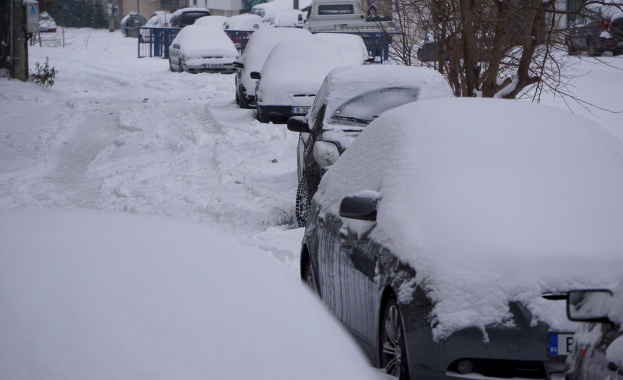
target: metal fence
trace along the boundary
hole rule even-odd
[[[139,28],[138,43],[138,58],[151,57],[161,57],[165,59],[169,59],[169,46],[181,28],[145,27]],[[375,63],[382,63],[388,60],[389,56],[389,39],[393,36],[380,32],[347,32],[351,34],[360,35],[364,41],[367,47],[370,57],[375,57]],[[253,31],[224,30],[237,46],[241,52],[244,50]]]

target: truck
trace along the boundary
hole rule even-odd
[[[365,10],[359,0],[313,0],[309,12],[305,28],[313,33],[322,32],[369,32],[386,33],[390,34],[399,32],[397,26],[391,15],[391,1],[389,7],[382,7],[377,8],[377,4],[382,5],[381,1],[376,1],[367,6]],[[385,8],[389,9],[384,11]]]

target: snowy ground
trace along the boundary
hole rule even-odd
[[[137,58],[137,40],[103,30],[66,30],[65,46],[34,46],[29,49],[31,67],[49,57],[50,64],[58,70],[55,86],[48,88],[12,80],[0,79],[0,208],[27,207],[32,208],[93,209],[162,216],[204,226],[216,226],[227,229],[241,241],[264,251],[267,257],[284,265],[294,278],[298,275],[298,252],[303,231],[295,226],[296,157],[295,153],[298,136],[283,125],[261,124],[254,119],[254,111],[238,109],[234,101],[234,77],[230,75],[171,73],[167,61],[159,58]],[[541,102],[588,116],[623,140],[623,113],[623,104],[619,95],[623,84],[623,56],[597,59],[569,57],[570,91],[580,98],[605,110],[581,105],[545,94]]]

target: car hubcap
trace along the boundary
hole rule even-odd
[[[392,305],[388,308],[384,323],[384,337],[382,349],[383,355],[385,359],[385,372],[394,376],[399,376],[402,362],[402,348],[400,343],[402,338],[402,329],[400,315],[396,305]]]

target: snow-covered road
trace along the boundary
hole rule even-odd
[[[230,75],[197,75],[169,72],[167,60],[156,58],[137,59],[136,40],[102,30],[68,29],[66,47],[30,47],[30,63],[44,63],[46,58],[58,71],[55,85],[50,88],[4,80],[0,82],[1,151],[0,156],[0,207],[23,205],[36,207],[89,208],[162,215],[204,223],[229,226],[242,240],[266,249],[296,271],[296,257],[302,230],[287,231],[295,227],[293,213],[296,182],[296,134],[287,131],[283,125],[261,124],[253,119],[253,111],[238,109],[234,101],[234,77]]]

